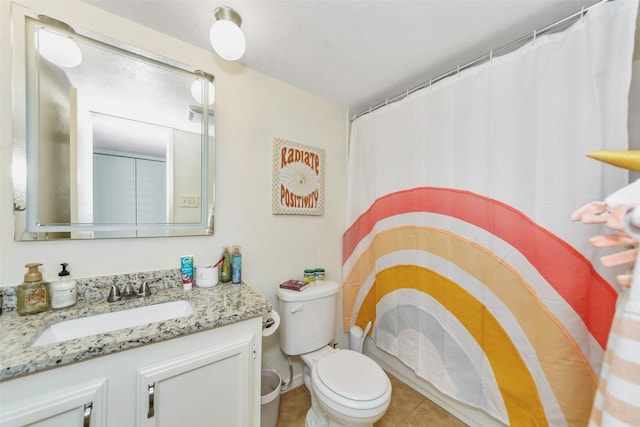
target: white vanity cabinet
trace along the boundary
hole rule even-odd
[[[63,427],[78,426],[106,426],[106,378],[100,378],[89,382],[73,384],[69,384],[57,390],[43,393],[37,391],[31,392],[32,397],[11,403],[6,402],[13,400],[12,387],[6,387],[0,383],[0,427],[29,426]]]
[[[252,384],[256,380],[252,375],[256,349],[253,335],[249,333],[232,337],[203,350],[187,354],[139,369],[137,373],[137,426],[246,426],[259,425],[253,418],[252,406],[256,404]]]
[[[116,427],[139,426],[260,426],[260,385],[262,316],[227,325],[151,344],[0,382],[0,426],[28,425],[43,426],[111,426]]]

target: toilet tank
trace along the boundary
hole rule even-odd
[[[279,312],[281,319],[279,334],[280,334],[280,346],[283,352],[288,355],[297,355],[307,353],[330,344],[334,338],[336,323],[336,301],[339,288],[339,284],[331,281],[325,281],[315,283],[300,291],[278,288],[277,293],[279,301]]]

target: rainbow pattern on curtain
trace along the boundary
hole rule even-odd
[[[583,331],[567,329],[564,322],[583,323],[600,348],[604,347],[613,316],[616,293],[583,256],[556,236],[536,224],[520,212],[500,202],[470,192],[444,188],[422,187],[387,195],[377,200],[344,234],[344,263],[352,258],[350,272],[344,279],[345,330],[352,324],[364,325],[372,320],[377,328],[376,343],[392,354],[403,353],[394,346],[395,337],[408,333],[423,342],[427,359],[418,354],[407,362],[420,373],[420,363],[430,361],[431,366],[422,369],[428,378],[446,392],[465,402],[479,406],[509,425],[558,425],[567,422],[571,425],[586,425],[596,387],[598,367],[587,359],[593,345]],[[416,225],[416,216],[428,218],[453,219],[458,232],[442,227]],[[522,273],[523,259],[533,268]],[[461,231],[460,223],[467,224],[467,237]],[[464,368],[464,375],[447,371]],[[433,366],[434,354],[441,364]],[[577,288],[574,283],[588,284]]]
[[[377,347],[392,355],[441,392],[510,426],[588,426],[618,293],[598,272],[588,240],[599,231],[570,221],[571,213],[586,203],[602,199],[628,183],[627,171],[604,166],[584,155],[597,150],[628,150],[627,115],[637,0],[617,0],[600,4],[565,31],[540,37],[520,49],[464,71],[359,118],[351,124],[345,230],[343,237],[343,290],[344,330],[373,323],[371,333]]]

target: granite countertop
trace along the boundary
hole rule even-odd
[[[265,314],[271,311],[271,304],[245,284],[224,283],[210,288],[201,288],[195,287],[189,291],[184,291],[180,285],[154,291],[152,286],[152,295],[143,299],[122,300],[114,303],[107,302],[106,298],[96,299],[79,299],[75,306],[65,309],[26,316],[18,316],[17,311],[5,312],[0,317],[0,381],[6,380],[47,369],[160,341],[226,325]],[[192,315],[47,345],[31,347],[37,336],[48,326],[61,321],[148,305],[163,303],[177,300],[187,300],[192,304],[194,311]]]

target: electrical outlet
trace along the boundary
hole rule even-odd
[[[195,196],[184,195],[180,196],[180,207],[194,208],[198,208],[199,206],[199,196]]]

